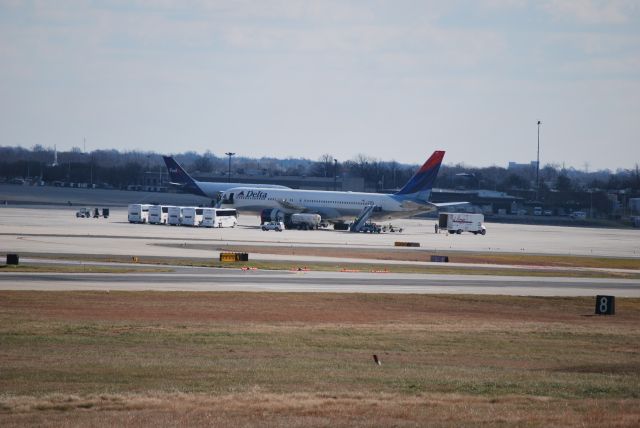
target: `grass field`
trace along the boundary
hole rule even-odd
[[[640,258],[623,258],[561,255],[548,255],[488,252],[446,251],[437,251],[422,249],[395,248],[387,249],[350,248],[338,247],[270,246],[262,245],[238,246],[227,245],[215,248],[220,251],[237,251],[242,252],[287,255],[298,255],[319,256],[339,258],[356,258],[400,261],[429,262],[432,255],[436,254],[449,257],[450,262],[461,263],[530,266],[596,268],[621,269],[633,269],[640,270]],[[206,248],[203,244],[192,243],[181,247],[198,249]],[[180,246],[171,244],[169,246]]]
[[[445,426],[473,425],[494,426],[638,426],[640,422],[640,299],[618,299],[615,317],[594,317],[594,298],[540,298],[526,297],[339,294],[102,292],[0,292],[0,426],[48,423],[52,425],[172,425],[179,424],[323,426]],[[383,363],[374,364],[374,353]]]

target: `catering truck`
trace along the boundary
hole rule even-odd
[[[474,235],[479,234],[486,235],[486,229],[483,224],[484,218],[483,214],[455,213],[439,213],[438,225],[441,230],[446,230],[451,234],[460,234],[464,231],[473,233]]]

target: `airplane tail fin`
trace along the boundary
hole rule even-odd
[[[186,191],[197,194],[204,195],[203,191],[200,188],[195,180],[177,163],[173,157],[167,156],[162,156],[167,167],[171,184],[181,186]]]
[[[170,182],[178,184],[182,184],[182,185],[195,183],[195,180],[178,164],[173,157],[163,156],[164,161],[167,167],[169,174]]]
[[[428,200],[431,190],[435,181],[445,153],[445,151],[435,151],[431,156],[413,176],[395,195],[410,195],[414,196],[418,199],[424,200]]]

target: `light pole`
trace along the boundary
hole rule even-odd
[[[540,150],[540,128],[541,122],[539,119],[537,122],[537,135],[538,133],[537,142],[537,153],[536,174],[536,202],[539,198],[539,166],[540,158],[539,154]]]
[[[231,157],[237,153],[231,152],[226,152],[225,154],[229,157],[228,166],[228,182],[231,182]]]
[[[338,160],[334,158],[334,191],[338,190],[337,189],[337,164]]]

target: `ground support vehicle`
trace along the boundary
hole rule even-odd
[[[485,235],[487,230],[483,224],[484,218],[483,214],[457,213],[439,213],[438,225],[441,230],[446,230],[451,234],[461,234],[463,231],[472,233],[476,235],[478,234]]]
[[[361,226],[361,227],[358,231],[358,232],[367,233],[381,233],[382,229],[383,228],[375,223],[368,222]]]
[[[283,222],[273,221],[268,221],[270,222],[263,223],[261,227],[262,231],[276,230],[274,231],[282,232],[285,228],[285,226]]]
[[[90,218],[91,216],[91,210],[87,208],[80,208],[76,213],[76,217],[79,218]]]
[[[321,223],[321,217],[319,214],[305,213],[295,213],[291,215],[288,224],[284,224],[289,228],[293,228],[301,230],[312,230],[317,229]]]
[[[395,226],[394,226],[391,224],[387,225],[383,225],[382,228],[382,232],[390,232],[394,233],[396,232],[401,233],[403,230],[403,228]]]

